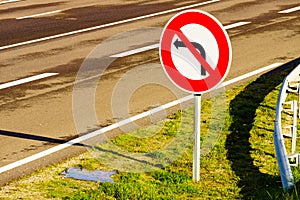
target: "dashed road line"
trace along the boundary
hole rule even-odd
[[[55,153],[59,151],[67,148],[73,145],[89,139],[98,136],[114,129],[128,124],[145,117],[156,113],[179,104],[190,100],[194,98],[193,94],[179,99],[166,104],[155,108],[137,115],[121,121],[98,130],[79,137],[62,144],[53,147],[41,152],[17,161],[4,166],[0,167],[0,174],[10,170],[21,166],[49,155]],[[245,74],[225,82],[218,86],[217,88],[224,87],[242,80],[261,73],[270,70],[279,66],[284,63],[275,63],[273,64],[254,71]]]
[[[5,1],[0,1],[0,5],[9,3],[18,2],[21,0],[7,0]]]
[[[110,56],[111,57],[119,58],[128,56],[132,55],[146,51],[158,48],[159,46],[159,44],[154,44],[147,46],[143,47],[128,51],[120,53]]]
[[[234,28],[241,26],[243,26],[251,23],[252,22],[244,21],[240,21],[242,22],[237,22],[232,24],[226,25],[224,27],[226,30]]]
[[[46,37],[41,38],[27,41],[13,44],[0,47],[0,50],[4,50],[17,47],[40,42],[49,40],[54,39],[60,38],[77,34],[96,30],[104,28],[122,24],[140,20],[153,17],[162,15],[174,12],[192,8],[217,2],[221,1],[219,0],[211,0],[209,1],[203,2],[186,6],[181,7],[164,11],[159,12],[146,15],[127,19],[110,23],[105,24],[88,28],[78,30],[64,33]]]
[[[284,10],[277,12],[281,14],[286,14],[291,13],[297,11],[299,11],[300,10],[300,6],[295,7]]]
[[[15,19],[17,19],[18,20],[31,18],[43,16],[48,15],[55,14],[63,11],[61,10],[54,10],[56,11],[51,11],[37,14],[26,16],[20,17]]]
[[[58,75],[58,73],[45,73],[41,74],[25,78],[10,82],[6,83],[0,85],[0,90],[19,85],[26,83],[27,83],[38,80],[53,76]]]
[[[159,44],[153,44],[151,45],[135,49],[112,55],[109,57],[120,58],[132,55],[146,51],[158,48],[159,46]],[[249,24],[252,22],[240,21],[242,22],[238,22],[224,26],[224,27],[226,30],[234,28],[245,25]]]

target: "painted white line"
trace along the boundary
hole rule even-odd
[[[146,51],[154,49],[159,47],[159,44],[153,44],[148,46],[147,46],[132,50],[131,50],[124,52],[120,53],[110,56],[111,57],[119,58],[128,56],[132,55]],[[239,22],[232,24],[224,26],[224,27],[226,30],[234,28],[245,25],[249,24],[252,22],[247,22],[241,21],[243,22]]]
[[[7,1],[2,1],[1,0],[0,5],[3,4],[11,3],[15,2],[19,2],[21,0],[5,0]]]
[[[299,11],[300,10],[300,6],[296,6],[298,7],[295,7],[288,9],[280,11],[277,13],[283,14],[287,14],[292,12]]]
[[[3,89],[15,86],[26,83],[34,81],[41,79],[42,79],[53,76],[58,75],[58,73],[45,73],[41,74],[29,77],[14,81],[6,83],[0,85],[0,90]]]
[[[31,15],[27,16],[22,16],[24,17],[15,18],[18,20],[30,18],[38,17],[42,16],[49,15],[57,13],[62,12],[62,10],[56,10],[54,11],[46,12],[38,14]]]
[[[242,21],[243,22],[239,22],[224,26],[224,27],[226,30],[234,28],[245,25],[249,24],[252,22],[248,22]]]
[[[67,148],[77,143],[84,141],[112,130],[142,118],[153,114],[163,110],[179,104],[187,101],[192,99],[195,95],[189,95],[179,99],[158,107],[129,118],[108,126],[96,131],[87,134],[62,144],[56,146],[41,152],[25,158],[7,165],[0,167],[0,174],[23,165],[44,157],[51,154]],[[270,70],[283,64],[281,63],[276,63],[243,75],[241,76],[225,82],[222,85],[218,86],[218,88],[226,86],[258,74],[268,70]]]
[[[154,44],[140,48],[124,52],[110,56],[111,57],[124,57],[139,53],[150,50],[155,49],[159,47],[159,44]]]
[[[275,68],[280,66],[284,64],[282,63],[275,63],[273,64],[272,64],[262,68],[256,70],[245,74],[230,80],[223,83],[221,86],[225,86],[224,87],[237,82],[242,80],[253,76],[263,72],[268,71]]]
[[[126,23],[140,20],[165,14],[167,14],[173,12],[179,11],[196,7],[216,2],[218,2],[221,0],[211,0],[209,1],[203,2],[173,9],[155,13],[142,16],[119,21],[101,25],[83,29],[78,30],[60,34],[55,35],[41,38],[27,41],[13,44],[0,47],[0,50],[3,50],[12,48],[26,45],[35,43],[59,38],[73,35],[86,32],[104,28],[117,25]]]

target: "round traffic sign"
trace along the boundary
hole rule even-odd
[[[165,72],[171,81],[182,90],[192,93],[199,94],[209,91],[216,87],[218,84],[222,82],[229,70],[231,64],[232,52],[230,40],[222,24],[213,16],[205,12],[197,10],[187,10],[179,13],[169,20],[162,32],[159,49],[161,62]]]

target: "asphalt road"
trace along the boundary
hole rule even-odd
[[[171,10],[182,7],[204,10],[212,14],[220,20],[223,25],[229,25],[241,22],[248,22],[243,25],[231,28],[227,30],[232,43],[233,53],[232,65],[226,81],[274,63],[285,63],[298,58],[300,54],[300,10],[289,12],[288,9],[300,6],[299,0],[272,1],[268,0],[254,1],[214,1],[200,5],[202,1],[176,2],[178,1],[120,1],[116,0],[104,1],[46,1],[31,0],[7,2],[3,0],[0,3],[0,88],[5,84],[9,86],[0,90],[0,170],[10,164],[97,129],[105,127],[118,121],[188,95],[174,87],[165,76],[160,66],[157,48],[123,57],[111,57],[114,55],[158,43],[162,29],[168,20],[181,9]],[[80,144],[61,151],[0,173],[0,185],[49,164],[61,160],[85,150]],[[50,77],[19,84],[14,81],[41,74]],[[95,98],[95,107],[84,108],[85,99]],[[121,132],[120,129],[105,134],[109,137]],[[141,126],[151,120],[148,118],[137,123]],[[80,83],[79,87],[74,89],[76,75]],[[91,96],[90,90],[95,83],[97,87]],[[170,113],[179,107],[175,107],[166,111]],[[73,100],[76,95],[85,98]],[[75,105],[82,100],[82,107]],[[74,112],[80,115],[74,120]],[[97,116],[91,118],[87,115]]]

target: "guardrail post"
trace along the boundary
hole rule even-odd
[[[292,134],[292,139],[291,154],[293,154],[296,152],[296,148],[297,132],[297,109],[298,111],[297,106],[297,102],[295,99],[292,104],[293,115],[293,119]]]

